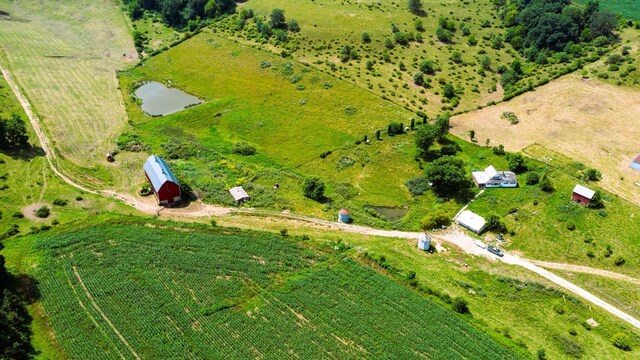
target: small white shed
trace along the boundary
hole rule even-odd
[[[482,217],[468,210],[461,212],[456,219],[456,222],[462,226],[478,234],[482,232],[485,228],[487,224],[486,225],[486,220]]]
[[[250,200],[250,198],[246,191],[240,186],[232,188],[229,191],[232,196],[237,203],[245,202],[249,200]]]

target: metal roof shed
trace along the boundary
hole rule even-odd
[[[230,193],[233,197],[235,201],[239,203],[248,201],[250,198],[246,191],[240,186],[232,188],[229,191]]]
[[[152,184],[153,191],[161,205],[170,204],[181,200],[181,193],[180,184],[170,169],[167,163],[161,158],[155,155],[151,155],[144,164],[143,168],[148,181]]]
[[[456,222],[462,226],[478,234],[484,230],[486,226],[486,220],[482,217],[468,210],[465,210],[456,217]]]

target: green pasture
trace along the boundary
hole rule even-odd
[[[516,358],[515,354],[470,325],[457,314],[367,267],[359,264],[339,250],[313,250],[304,240],[263,233],[210,229],[186,224],[106,218],[98,225],[44,235],[26,237],[7,242],[7,252],[27,244],[31,248],[28,273],[39,281],[42,305],[51,322],[59,345],[69,357],[131,357],[134,353],[142,357],[223,357],[242,358],[258,356],[277,358],[282,356],[354,358],[388,356],[411,357],[420,352],[441,360],[461,355],[470,359]]]
[[[600,8],[622,15],[624,17],[637,20],[640,20],[640,7],[636,0],[599,0]],[[589,1],[585,0],[575,0],[579,3],[585,4]]]

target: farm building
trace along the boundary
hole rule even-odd
[[[430,249],[431,243],[431,238],[428,234],[424,233],[425,234],[421,234],[418,240],[418,247],[420,250],[427,251]]]
[[[154,193],[160,205],[168,205],[177,202],[181,200],[181,190],[180,185],[165,161],[161,158],[155,155],[151,155],[146,161],[143,168],[144,168],[145,174],[152,187]]]
[[[581,185],[578,184],[574,187],[572,197],[572,201],[576,202],[588,207],[596,192]]]
[[[631,168],[637,171],[640,171],[640,154],[639,154],[631,161],[630,166]]]
[[[232,196],[237,203],[241,203],[250,200],[250,198],[246,191],[240,186],[232,188],[229,191]]]
[[[350,215],[349,211],[345,209],[341,209],[339,212],[338,217],[338,221],[345,223],[349,223],[350,221]]]
[[[479,188],[492,187],[506,187],[510,188],[517,187],[517,179],[515,173],[508,171],[497,171],[491,164],[483,171],[478,171],[472,172],[472,176],[474,181]]]
[[[460,225],[478,234],[484,230],[486,226],[486,220],[482,217],[468,210],[465,210],[456,217],[456,222]]]

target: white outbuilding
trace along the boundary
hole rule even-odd
[[[428,251],[431,245],[431,238],[428,234],[424,233],[422,234],[421,234],[418,240],[418,247],[419,249],[424,251]]]
[[[456,221],[458,224],[478,234],[482,232],[485,228],[487,224],[484,218],[468,210],[465,210],[457,216]]]
[[[249,200],[250,200],[250,198],[246,191],[240,186],[229,189],[229,192],[237,203],[245,202]]]

